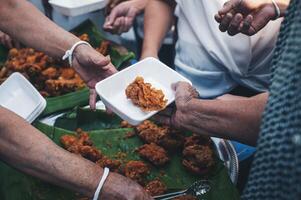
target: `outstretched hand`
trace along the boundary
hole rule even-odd
[[[179,82],[172,86],[176,92],[175,97],[175,106],[171,107],[169,107],[159,113],[153,117],[154,120],[160,124],[168,125],[169,126],[178,129],[182,129],[184,124],[188,121],[187,117],[187,113],[190,111],[187,108],[189,103],[195,98],[197,98],[199,95],[195,88],[192,87],[189,83],[185,82]]]
[[[75,50],[73,56],[73,67],[85,82],[86,84],[90,89],[90,98],[89,102],[91,109],[95,109],[96,105],[96,98],[97,96],[95,88],[96,83],[117,72],[116,68],[112,65],[110,58],[102,55],[92,48],[86,45],[79,45]]]
[[[219,28],[222,32],[228,32],[228,34],[232,36],[241,33],[245,34],[250,36],[255,34],[264,27],[265,27],[268,22],[276,18],[277,15],[275,7],[271,0],[260,0],[256,1],[252,0],[231,0],[226,2],[221,10],[215,16],[216,22],[220,23]]]

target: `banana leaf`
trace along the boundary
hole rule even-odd
[[[77,107],[62,116],[56,119],[54,126],[60,128],[66,129],[71,131],[75,131],[78,127],[85,131],[90,131],[104,129],[111,129],[120,128],[120,126],[122,119],[120,118],[116,115],[112,114],[113,115],[109,115],[104,111],[100,110],[92,111],[90,109],[86,109]]]
[[[211,190],[201,199],[208,200],[234,200],[239,199],[238,193],[235,187],[231,182],[226,169],[222,162],[218,159],[215,159],[217,163],[215,167],[207,177],[202,177],[191,174],[184,169],[181,163],[181,158],[180,151],[171,157],[171,161],[163,168],[157,168],[148,163],[152,168],[150,175],[146,178],[149,180],[159,177],[167,186],[170,191],[178,190],[186,188],[195,181],[200,179],[207,178],[211,181]],[[3,163],[0,163],[0,173],[1,177],[0,186],[0,198],[6,200],[40,199],[49,200],[56,199],[67,200],[76,199],[77,195],[71,192],[44,182],[37,179],[21,173],[14,169],[9,167]],[[112,158],[119,152],[123,152],[127,154],[125,160],[140,160],[140,158],[134,150],[142,144],[139,138],[135,137],[126,139],[124,135],[133,129],[116,128],[116,129],[95,130],[89,132],[92,140],[96,147],[102,151],[102,153]],[[37,121],[34,126],[44,133],[56,143],[60,145],[59,138],[65,134],[74,134],[74,132],[67,130],[46,125]]]

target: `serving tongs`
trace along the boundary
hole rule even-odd
[[[209,192],[211,188],[210,183],[210,181],[206,180],[201,180],[194,182],[188,189],[171,193],[166,194],[152,197],[156,200],[167,200],[182,196],[186,195],[190,195],[194,196],[198,198]]]

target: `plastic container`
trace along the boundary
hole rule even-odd
[[[50,0],[49,2],[55,10],[56,10],[60,13],[67,16],[76,16],[92,12],[101,9],[107,6],[108,0]]]
[[[46,106],[46,101],[39,93],[34,87],[24,76],[19,73],[13,73],[0,87],[0,105],[8,109],[17,114],[24,119],[30,123],[31,123],[42,113]]]
[[[134,81],[137,76],[140,76],[144,78],[145,82],[151,83],[155,88],[162,90],[165,95],[165,97],[168,101],[167,103],[168,105],[175,100],[175,93],[172,88],[172,84],[179,81],[183,81],[191,83],[190,81],[155,58],[147,58],[143,60],[97,83],[96,88],[97,92],[104,104],[123,119],[127,121],[133,125],[138,125],[143,121],[149,118],[159,111],[148,112],[144,112],[138,107],[133,104],[126,96],[125,91],[128,85]]]

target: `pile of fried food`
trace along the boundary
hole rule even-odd
[[[167,101],[164,94],[162,90],[158,90],[155,88],[149,83],[145,83],[143,78],[139,76],[132,82],[132,83],[127,86],[125,93],[126,93],[126,97],[132,101],[134,105],[138,106],[139,107],[144,111],[156,111],[164,109],[166,107]]]
[[[77,135],[63,135],[60,139],[64,148],[69,151],[92,161],[103,167],[108,167],[112,171],[123,175],[135,181],[144,187],[145,190],[152,196],[160,195],[166,193],[167,189],[166,185],[157,177],[151,181],[147,180],[147,177],[150,173],[151,167],[162,168],[170,161],[171,156],[177,152],[182,151],[183,160],[182,161],[183,166],[190,172],[197,175],[206,175],[214,165],[214,154],[211,139],[203,136],[193,134],[192,136],[186,137],[179,131],[170,128],[166,126],[159,126],[148,120],[135,127],[132,126],[125,121],[121,123],[121,128],[134,128],[134,132],[130,132],[125,135],[124,139],[137,136],[145,143],[134,151],[145,161],[137,160],[126,160],[126,154],[120,152],[112,159],[105,155],[99,150],[94,147],[92,142],[87,133],[79,129],[77,131]],[[180,200],[193,200],[196,198],[189,196],[184,196],[176,199]]]
[[[15,72],[19,72],[25,76],[37,89],[43,97],[50,97],[59,96],[67,93],[76,91],[86,86],[83,81],[75,71],[74,69],[70,67],[64,62],[56,60],[45,54],[41,52],[35,50],[31,48],[26,48],[18,49],[12,48],[9,52],[7,60],[2,67],[0,65],[0,84],[6,80],[11,74]],[[108,53],[109,42],[104,40],[96,50],[106,56]],[[89,41],[89,38],[87,34],[80,35],[81,40]]]

